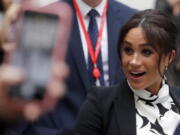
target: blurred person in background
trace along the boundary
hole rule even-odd
[[[39,120],[29,124],[28,126],[23,123],[20,126],[16,125],[7,131],[8,135],[26,135],[30,134],[37,135],[54,135],[58,134],[67,135],[71,135],[74,133],[72,131],[74,127],[75,123],[80,107],[85,100],[90,88],[93,86],[106,86],[113,85],[123,80],[124,76],[121,70],[120,62],[119,62],[117,50],[116,51],[119,31],[124,23],[134,14],[137,12],[137,11],[115,0],[63,0],[66,2],[72,7],[74,14],[74,20],[70,37],[69,42],[69,47],[67,51],[67,56],[66,60],[70,69],[70,76],[67,81],[67,92],[63,100],[61,100],[53,111],[40,118]],[[100,37],[100,52],[96,65],[101,73],[101,74],[97,80],[93,74],[93,61],[90,56],[90,50],[88,45],[92,46],[93,50],[96,50],[98,37]],[[88,40],[88,36],[92,44],[88,44]],[[86,26],[83,29],[83,23]],[[104,25],[101,23],[104,22]]]
[[[180,14],[180,0],[156,0],[155,7],[156,9],[164,11],[170,15],[177,16],[179,16]]]
[[[6,30],[9,25],[9,22],[8,21],[12,20],[7,18],[9,18],[9,16],[13,13],[8,13],[10,12],[12,12],[8,10],[12,3],[12,0],[0,0],[0,44],[2,44],[2,43],[5,39],[5,37],[7,30]],[[4,52],[1,46],[0,47],[0,64],[1,64],[3,60]]]
[[[32,121],[37,120],[39,116],[52,110],[56,103],[59,99],[61,97],[64,95],[65,87],[65,79],[68,75],[69,71],[67,65],[62,60],[61,62],[57,61],[53,63],[53,68],[52,72],[56,75],[57,79],[50,80],[49,87],[46,92],[43,99],[41,100],[34,100],[36,99],[29,100],[25,100],[16,98],[9,95],[9,87],[22,81],[23,81],[24,75],[21,69],[18,68],[8,64],[1,63],[0,70],[0,135],[4,135],[5,134],[6,126],[12,123],[17,123],[20,121],[25,120]],[[2,1],[1,0],[0,7],[3,11],[2,14],[0,29],[0,47],[3,48],[4,52],[7,53],[12,49],[14,48],[14,44],[10,44],[5,40],[9,37],[7,37],[9,28],[12,22],[16,19],[20,6],[20,5],[15,4],[11,4],[11,2],[6,0]],[[3,1],[5,6],[1,6]],[[4,54],[0,56],[2,57]]]
[[[174,21],[176,23],[179,34],[178,38],[177,39],[177,56],[173,64],[169,67],[170,69],[168,73],[167,71],[167,78],[169,83],[176,86],[180,86],[180,80],[179,82],[180,78],[180,52],[179,54],[180,50],[180,0],[157,0],[156,2],[156,6],[155,8],[163,11],[168,14],[172,16],[172,18]]]
[[[167,0],[167,1],[169,4],[172,10],[172,14],[175,16],[179,16],[180,14],[180,0]]]

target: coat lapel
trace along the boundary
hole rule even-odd
[[[85,86],[85,87],[87,91],[89,87],[90,89],[90,81],[87,79],[88,77],[86,66],[85,59],[82,46],[82,41],[81,41],[79,28],[77,18],[75,14],[75,10],[72,3],[72,0],[68,0],[65,2],[67,2],[72,6],[74,14],[72,29],[69,43],[70,50],[72,55],[73,61],[75,61],[76,65],[77,65],[79,74],[82,79],[83,83],[81,84]]]
[[[124,81],[120,87],[119,86],[117,92],[118,90],[117,96],[114,101],[115,107],[115,113],[117,120],[117,121],[119,128],[121,134],[134,135],[136,135],[136,117],[135,106],[133,93],[128,85],[126,81]],[[180,111],[180,98],[179,100],[180,94],[180,89],[177,89],[173,87],[170,87],[170,94],[172,97],[174,101],[177,106],[179,111]]]
[[[117,121],[120,131],[121,134],[130,135],[136,135],[136,114],[135,109],[134,98],[133,94],[130,89],[126,81],[124,81],[118,91],[117,97],[114,102],[115,106],[115,112],[117,120]]]
[[[107,12],[107,25],[108,41],[108,49],[109,57],[108,55],[109,63],[109,76],[110,84],[114,84],[115,80],[114,80],[117,73],[117,68],[119,68],[120,62],[119,64],[118,54],[116,53],[117,51],[117,41],[121,24],[121,22],[119,16],[118,16],[120,11],[119,7],[117,8],[115,4],[117,4],[113,1],[115,0],[109,0],[109,4]]]

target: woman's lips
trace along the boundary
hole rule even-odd
[[[133,79],[140,79],[147,73],[145,72],[141,72],[137,71],[139,72],[135,71],[137,72],[130,72],[130,78]]]

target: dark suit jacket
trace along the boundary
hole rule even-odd
[[[94,88],[92,93],[88,95],[88,97],[81,109],[79,115],[76,125],[75,130],[76,135],[136,135],[136,116],[134,98],[132,90],[131,90],[126,81],[125,81],[120,85],[119,85],[107,88]],[[170,93],[173,99],[179,110],[180,112],[180,89],[174,88],[175,87],[170,87]]]
[[[180,124],[179,124],[176,129],[174,135],[180,135]]]
[[[75,121],[80,107],[85,100],[87,94],[91,86],[88,77],[82,46],[78,24],[76,16],[74,16],[74,20],[71,34],[69,42],[69,46],[67,54],[67,58],[66,60],[70,68],[70,76],[67,82],[68,89],[67,90],[67,94],[64,99],[59,102],[57,106],[53,111],[48,114],[44,116],[37,122],[30,126],[24,126],[24,129],[21,125],[18,129],[17,128],[13,129],[13,133],[9,129],[9,135],[15,135],[14,130],[19,130],[17,134],[19,135],[23,134],[24,135],[28,132],[34,135],[53,135],[57,133],[67,134],[71,135],[72,134],[71,130],[74,126]],[[117,43],[119,31],[122,26],[136,11],[114,0],[109,0],[109,6],[107,12],[108,38],[109,52],[109,69],[110,85],[112,85],[122,81],[125,78],[121,70],[120,64],[117,51]],[[72,7],[72,0],[63,0],[66,2]],[[74,7],[73,9],[75,14]],[[22,133],[23,128],[24,130]]]

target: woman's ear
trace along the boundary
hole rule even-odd
[[[167,62],[168,65],[172,63],[176,56],[176,52],[177,51],[173,50],[168,54],[168,64]]]

